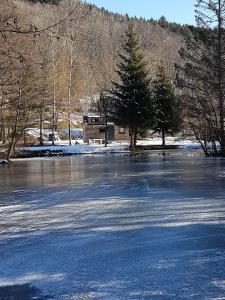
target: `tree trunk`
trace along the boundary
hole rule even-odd
[[[19,89],[19,95],[17,99],[16,100],[16,113],[15,120],[12,133],[12,138],[8,148],[6,160],[9,161],[11,157],[15,147],[15,145],[17,141],[16,137],[18,128],[19,119],[20,113],[20,108],[21,102],[22,90],[20,86]]]
[[[133,151],[134,147],[134,130],[135,129],[131,128],[130,133],[130,149],[132,149]]]
[[[6,160],[9,161],[13,153],[15,145],[15,137],[12,137],[12,139],[8,149],[7,154]]]
[[[0,109],[1,115],[1,127],[0,140],[2,140],[3,146],[6,142],[6,130],[5,125],[4,112],[3,107],[4,103],[3,94],[2,92],[1,103],[1,111]]]
[[[43,146],[43,108],[41,108],[40,115],[40,129],[39,127],[40,131],[40,146]]]
[[[213,139],[212,144],[212,150],[214,155],[217,156],[218,154],[216,144],[216,143]]]
[[[201,138],[200,138],[198,133],[196,129],[195,130],[195,125],[189,121],[189,125],[191,126],[192,130],[195,135],[196,139],[199,143],[200,144],[203,151],[205,155],[206,156],[210,156],[208,152],[208,149],[206,144],[202,142]]]
[[[218,15],[218,87],[219,105],[220,125],[221,141],[220,146],[221,144],[221,155],[225,157],[225,138],[224,119],[224,103],[223,84],[223,74],[222,67],[223,69],[222,62],[222,14],[222,5],[221,0],[219,0]]]
[[[26,131],[24,129],[23,136],[23,145],[25,148],[26,144]]]
[[[1,120],[1,126],[0,139],[2,142],[4,146],[6,139],[5,130],[5,126],[4,117],[2,113]]]
[[[72,84],[72,80],[73,62],[73,42],[74,41],[70,40],[70,54],[68,70],[69,73],[68,78],[68,121],[69,139],[69,143],[70,147],[72,145],[71,132],[71,96]]]
[[[134,138],[133,147],[136,148],[137,140],[137,128],[135,128],[134,131]]]
[[[17,130],[19,115],[19,111],[17,108],[16,120],[15,118],[14,128],[12,132],[12,138],[8,148],[6,160],[9,161],[13,153],[15,147],[16,139]]]
[[[105,147],[109,146],[108,145],[108,121],[106,117],[105,119]]]
[[[52,60],[53,78],[53,102],[52,119],[52,146],[56,145],[55,144],[55,139],[56,121],[56,73],[55,75],[56,71],[55,58],[56,52],[55,47],[53,43],[53,38],[54,38],[52,34],[51,35],[52,41],[52,45],[51,49],[52,53]]]
[[[163,128],[162,133],[162,148],[165,149],[166,145],[165,137],[166,138],[165,130]]]
[[[69,119],[68,126],[69,140],[69,144],[71,147],[72,143],[71,130],[71,122]],[[70,119],[70,116],[69,117]]]

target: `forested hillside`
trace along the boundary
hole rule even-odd
[[[15,7],[15,13],[24,25],[34,24],[38,28],[44,28],[56,22],[68,13],[75,7],[74,12],[71,17],[61,24],[42,34],[32,37],[29,43],[26,42],[26,47],[20,47],[24,39],[22,35],[19,41],[13,42],[18,51],[24,50],[22,54],[28,59],[36,60],[39,63],[48,64],[49,73],[55,72],[57,83],[57,93],[59,98],[67,97],[67,90],[66,86],[68,67],[68,60],[72,49],[72,65],[73,73],[72,84],[73,90],[72,97],[74,101],[80,97],[89,96],[96,93],[100,87],[107,85],[114,76],[114,68],[117,60],[122,38],[128,23],[128,16],[123,16],[111,13],[103,9],[98,9],[97,7],[74,0],[51,1],[41,1],[33,0],[28,1],[16,0],[9,3]],[[186,31],[181,26],[167,23],[163,17],[159,22],[152,20],[134,19],[136,27],[151,74],[153,75],[157,65],[162,60],[173,75],[173,65],[179,58],[178,51],[183,43],[182,34]],[[53,55],[55,62],[55,71],[51,70],[51,66]],[[51,4],[44,4],[44,2],[48,2]]]

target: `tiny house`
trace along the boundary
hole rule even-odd
[[[105,141],[105,130],[106,130],[104,117],[100,116],[84,116],[83,118],[84,130],[84,141],[85,143],[89,143],[92,141],[101,141],[103,144]],[[113,123],[109,122],[107,128],[108,126],[107,131],[108,142],[116,141],[120,142],[129,140],[129,129],[128,127],[118,126]]]

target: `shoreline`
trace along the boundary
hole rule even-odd
[[[160,151],[183,150],[200,150],[200,145],[193,141],[189,140],[182,140],[174,138],[167,138],[167,143],[164,149],[162,146],[159,139],[153,139],[139,140],[135,149],[129,149],[129,142],[121,143],[111,143],[106,147],[103,145],[89,145],[85,144],[67,145],[56,145],[54,146],[50,145],[38,146],[16,147],[11,159],[28,158],[43,157],[56,157],[73,156],[82,155],[105,154],[121,154],[119,153],[137,154],[144,153],[152,151],[155,152]],[[6,148],[1,147],[0,150],[0,162],[5,160],[6,152]]]
[[[60,146],[54,147],[55,146],[47,147],[43,147],[43,149],[39,148],[35,150],[33,149],[20,150],[22,149],[17,150],[11,158],[10,161],[15,161],[21,159],[44,158],[64,157],[92,155],[103,155],[122,154],[135,155],[149,153],[168,153],[171,151],[195,151],[200,150],[200,148],[194,147],[189,147],[191,148],[180,146],[174,145],[170,145],[165,148],[159,145],[152,145],[148,146],[137,146],[136,149],[132,150],[127,147],[109,147],[105,148],[101,147],[97,147],[94,149],[88,149],[86,148],[82,150],[77,151],[76,146],[67,147],[66,149],[62,145],[62,149],[59,150]],[[2,157],[0,160],[0,164],[7,164],[8,162]]]

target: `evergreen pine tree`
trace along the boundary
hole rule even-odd
[[[166,71],[165,67],[161,64],[158,68],[158,71],[156,79],[153,84],[153,88],[155,107],[156,117],[157,121],[156,122],[155,131],[160,133],[162,136],[162,145],[164,149],[166,144],[165,140],[167,133],[172,135],[180,130],[181,123],[180,112],[179,104],[175,96],[175,95],[171,80],[169,76]]]
[[[133,24],[130,24],[126,35],[124,44],[122,46],[122,54],[120,54],[120,62],[118,65],[118,74],[120,79],[120,83],[113,82],[113,88],[111,92],[113,100],[113,116],[115,124],[122,126],[128,126],[130,129],[130,148],[135,148],[137,137],[139,130],[148,129],[152,127],[154,122],[153,105],[150,88],[150,82],[148,78],[148,74],[138,40],[134,30]]]

